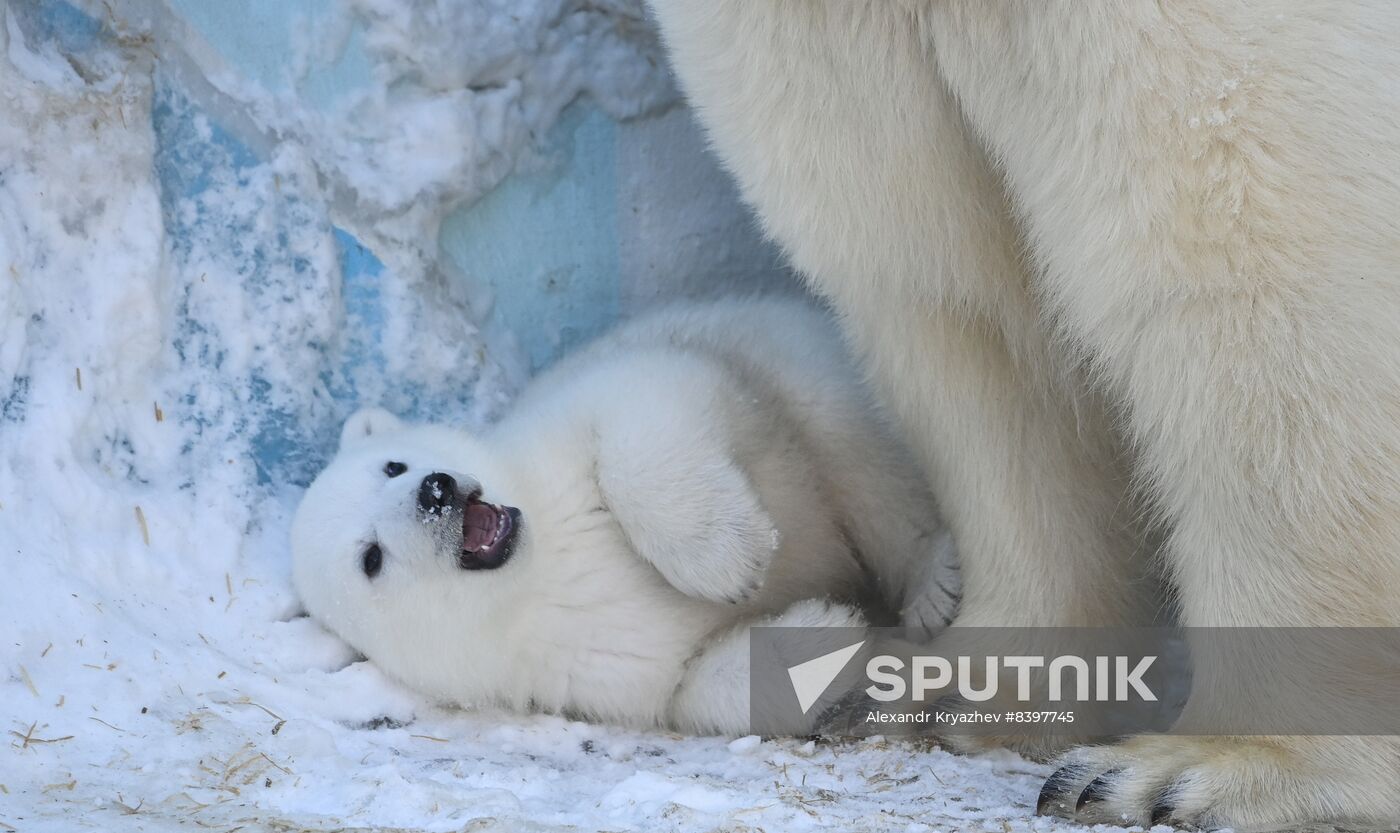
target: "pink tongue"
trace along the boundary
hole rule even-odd
[[[494,542],[498,524],[497,513],[489,504],[472,502],[465,508],[463,527],[463,548],[474,552],[484,550]]]

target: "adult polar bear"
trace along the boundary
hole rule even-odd
[[[718,149],[767,226],[821,293],[829,297],[921,452],[959,542],[965,585],[960,624],[1105,624],[1137,621],[1144,610],[1128,555],[1143,548],[1129,527],[1128,478],[1140,486],[1167,532],[1163,556],[1186,625],[1397,625],[1400,578],[1400,267],[1400,5],[1390,0],[1214,0],[1078,2],[1000,0],[651,0],[681,79]],[[1145,820],[1264,827],[1322,818],[1391,823],[1400,818],[1400,746],[1394,738],[1144,738],[1073,752],[1043,793],[1043,806],[1086,806]]]

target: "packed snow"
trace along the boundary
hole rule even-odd
[[[481,425],[501,409],[516,382],[499,368],[473,324],[472,311],[416,245],[449,207],[478,197],[531,155],[531,143],[575,96],[589,94],[616,117],[638,116],[675,96],[638,3],[354,0],[343,13],[361,18],[378,83],[364,98],[320,113],[255,89],[208,63],[159,3],[100,4],[57,28],[41,2],[0,1],[0,482],[0,624],[0,711],[7,742],[0,752],[0,831],[218,829],[788,830],[1047,831],[1067,825],[1031,815],[1044,768],[1006,753],[960,758],[928,746],[872,740],[831,745],[791,740],[689,738],[588,725],[551,716],[522,716],[443,709],[402,688],[304,616],[289,584],[287,529],[299,492],[331,449],[340,421],[359,401]],[[213,125],[206,113],[221,106],[229,123]],[[454,75],[425,73],[425,62],[453,68]],[[250,134],[225,135],[240,118]]]

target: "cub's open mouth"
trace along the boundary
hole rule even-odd
[[[494,569],[503,565],[512,554],[516,537],[520,527],[521,513],[517,508],[485,502],[476,495],[468,496],[463,510],[462,539],[457,561],[459,568],[469,570]]]

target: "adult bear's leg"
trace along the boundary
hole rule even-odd
[[[1140,547],[1129,530],[1136,517],[1100,403],[1080,395],[1076,368],[1060,360],[1038,315],[1001,185],[970,135],[906,4],[775,0],[653,1],[675,66],[715,145],[765,224],[820,293],[834,303],[849,336],[920,454],[958,544],[966,587],[957,625],[1098,624],[1132,621],[1154,612],[1139,596],[1143,583],[1129,580],[1131,555]]]
[[[1310,3],[1199,0],[1102,4],[950,0],[929,4],[925,23],[944,78],[999,162],[1037,264],[1042,295],[1065,333],[1088,353],[1124,409],[1158,513],[1171,527],[1166,557],[1189,626],[1339,626],[1400,624],[1394,589],[1400,585],[1400,231],[1394,219],[1400,212],[1400,87],[1400,6],[1386,0]],[[1149,737],[1074,753],[1047,793],[1046,804],[1103,818],[1269,829],[1322,819],[1392,824],[1400,820],[1400,749],[1395,738]],[[1340,671],[1393,680],[1400,670],[1379,645],[1375,655]],[[1339,683],[1317,686],[1316,709],[1366,692]],[[1305,659],[1249,656],[1251,667],[1287,670]],[[1262,689],[1254,716],[1274,714]]]

